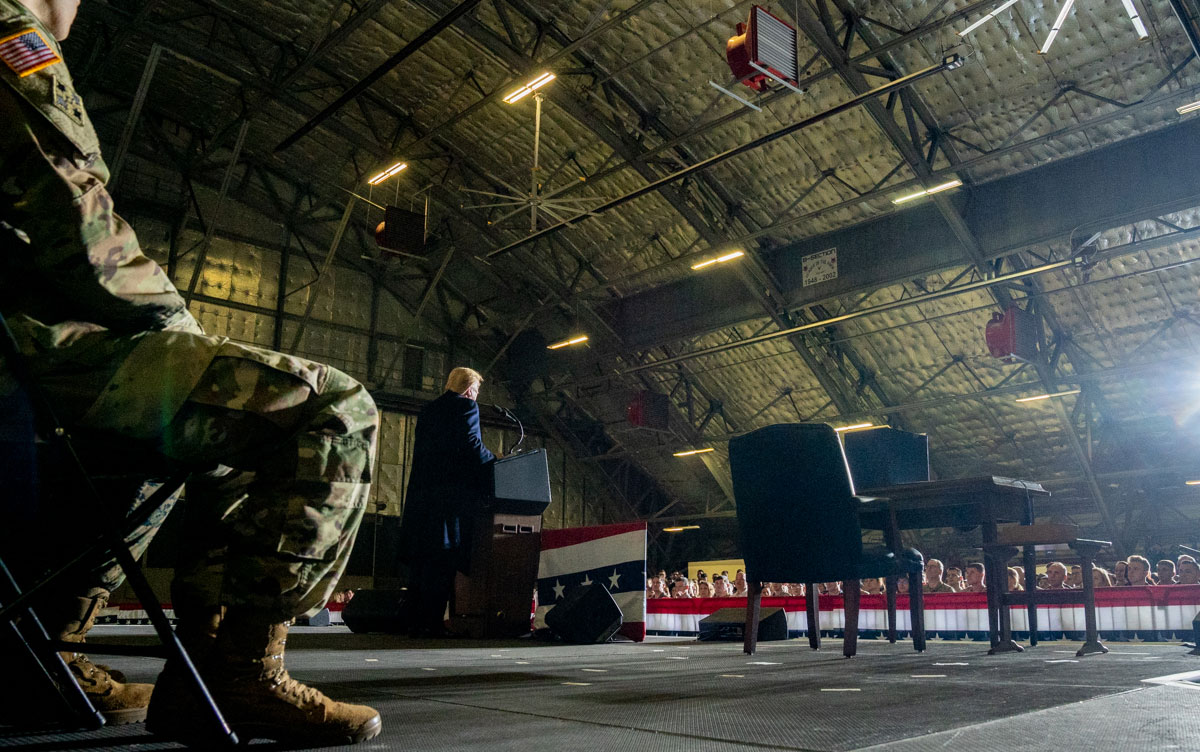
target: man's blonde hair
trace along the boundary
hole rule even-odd
[[[470,368],[464,367],[456,367],[449,374],[445,387],[446,391],[451,391],[458,394],[464,393],[473,386],[480,385],[483,383],[483,378],[480,373]]]

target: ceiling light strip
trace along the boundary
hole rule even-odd
[[[382,183],[391,177],[407,168],[407,164],[403,162],[399,162],[376,175],[368,180],[368,184],[373,186]]]
[[[961,37],[965,36],[981,26],[988,21],[994,18],[1017,2],[1017,0],[1008,0],[974,23],[957,33]]]
[[[533,80],[519,88],[503,98],[504,102],[510,104],[516,103],[536,90],[549,83],[555,79],[557,75],[547,72],[540,75]]]
[[[842,432],[860,429],[870,428],[874,427],[874,423],[866,422],[864,423],[855,424],[839,427],[835,427],[835,432]]]
[[[716,448],[710,447],[687,450],[674,453],[673,456],[678,457],[684,457],[714,452]]]
[[[1148,38],[1148,33],[1144,24],[1132,0],[1122,0],[1124,6],[1128,16],[1133,24],[1140,40]]]
[[[938,193],[958,187],[962,185],[962,181],[958,179],[954,179],[945,183],[907,195],[892,200],[894,204],[901,204],[921,197]]]
[[[1019,398],[1015,401],[1021,403],[1028,402],[1039,401],[1057,397],[1068,396],[1078,394],[1082,391],[1079,389],[1073,389],[1059,392],[1043,394],[1030,397]]]
[[[1177,108],[1177,113],[1181,115],[1200,110],[1200,100],[1199,100],[1183,105]]]
[[[588,341],[588,335],[579,335],[547,346],[547,349],[555,350],[582,343]]]
[[[1064,23],[1069,12],[1073,6],[1075,0],[1066,0],[1064,5],[1052,27],[1042,47],[1037,53],[1044,54],[1048,53],[1049,49]]]

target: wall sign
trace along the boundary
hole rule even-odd
[[[833,280],[838,277],[837,256],[837,249],[834,247],[802,257],[802,273],[803,287],[809,286]]]

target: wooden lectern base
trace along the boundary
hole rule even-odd
[[[473,638],[509,638],[528,634],[531,630],[531,609],[539,564],[541,515],[521,515],[487,512],[475,517],[471,545],[470,574],[457,573],[450,629]]]

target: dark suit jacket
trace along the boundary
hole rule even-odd
[[[470,515],[483,496],[484,466],[495,457],[483,444],[480,431],[479,410],[476,401],[448,391],[422,408],[416,424],[412,464],[400,534],[402,559],[411,561],[446,550],[462,553],[469,538]]]

